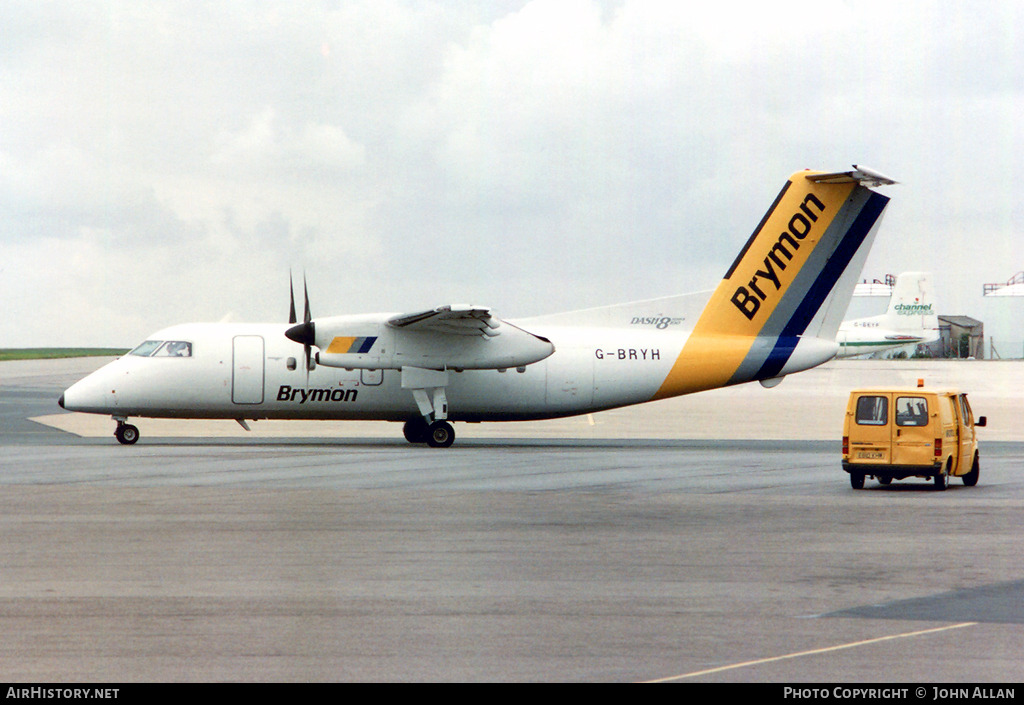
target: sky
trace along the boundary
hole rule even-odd
[[[803,169],[842,170],[863,163],[901,182],[879,190],[893,198],[862,277],[918,270],[935,272],[939,312],[983,317],[982,286],[1024,271],[1024,206],[1019,195],[1024,168],[1024,6],[1017,2],[759,2],[417,1],[163,2],[1,0],[0,42],[0,347],[133,346],[164,326],[197,321],[288,321],[288,273],[307,278],[314,317],[379,311],[410,312],[456,302],[489,306],[499,318],[516,318],[715,288],[790,173]]]

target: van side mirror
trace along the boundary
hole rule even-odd
[[[987,417],[985,416],[980,416],[977,420],[975,424],[975,426],[980,427],[985,427],[987,424]]]

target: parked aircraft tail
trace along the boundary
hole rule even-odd
[[[872,191],[869,187],[897,183],[869,169],[855,166],[853,171],[837,173],[799,172],[791,176],[705,306],[673,368],[654,398],[661,398],[754,380],[773,386],[783,375],[812,367],[833,358],[838,348],[835,338],[889,198]]]
[[[884,327],[901,331],[930,332],[939,330],[930,273],[926,272],[905,272],[897,276],[884,321]]]
[[[938,318],[935,308],[930,272],[905,272],[897,276],[886,314],[846,321],[842,323],[837,339],[841,347],[838,357],[854,357],[890,351],[916,344],[933,342],[940,337]]]

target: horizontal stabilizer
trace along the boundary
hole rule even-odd
[[[816,183],[829,184],[839,184],[856,183],[869,188],[885,185],[893,185],[899,182],[865,166],[853,165],[855,170],[843,172],[823,173],[810,173],[806,178]]]

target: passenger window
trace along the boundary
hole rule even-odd
[[[898,426],[924,426],[928,424],[928,412],[927,399],[920,397],[898,397],[896,401],[896,422]]]
[[[158,357],[192,357],[192,344],[184,341],[168,341],[155,352],[151,356]]]
[[[860,425],[887,425],[887,412],[888,398],[883,396],[863,396],[858,398],[856,409],[856,423]]]

